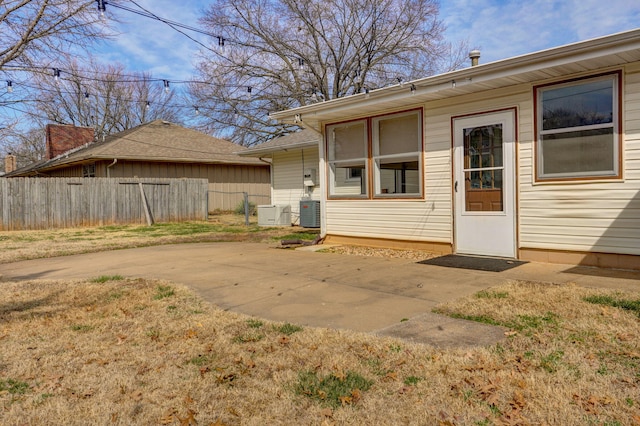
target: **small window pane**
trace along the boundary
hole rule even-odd
[[[380,194],[417,194],[420,192],[419,173],[419,163],[417,160],[413,161],[404,161],[400,162],[389,159],[381,159],[379,162],[380,178]]]
[[[542,136],[543,166],[543,174],[583,174],[595,172],[607,172],[614,173],[615,167],[613,128],[553,134]]]
[[[382,119],[378,121],[379,146],[378,155],[384,156],[412,152],[416,152],[420,150],[420,132],[419,117],[417,113],[386,119]]]
[[[366,172],[364,161],[360,164],[338,165],[335,164],[331,165],[334,179],[332,190],[332,195],[355,196],[366,195],[366,182],[365,180]]]
[[[366,135],[364,122],[360,122],[347,125],[336,126],[331,130],[329,144],[329,161],[342,160],[366,157],[365,146]]]
[[[613,102],[614,92],[612,79],[603,80],[546,90],[542,91],[543,115],[543,130],[548,130],[592,125],[613,122]]]

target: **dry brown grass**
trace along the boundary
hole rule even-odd
[[[512,424],[625,425],[640,424],[640,320],[633,312],[587,303],[582,298],[596,290],[518,282],[499,287],[441,307],[442,311],[511,325],[514,331],[504,343],[488,348],[446,350],[353,332],[308,328],[288,335],[276,324],[215,309],[179,285],[165,282],[104,277],[100,282],[81,281],[69,282],[38,281],[1,284],[0,289],[0,390],[0,424],[12,425],[163,424],[203,425],[408,424],[473,425]],[[311,372],[340,381],[353,372],[373,382],[369,391],[353,390],[336,409],[296,391],[300,373]],[[639,293],[619,297],[639,298]]]
[[[257,218],[251,215],[249,227],[244,225],[244,215],[219,214],[210,216],[207,222],[161,223],[153,226],[137,225],[122,225],[65,229],[14,231],[0,231],[0,264],[23,260],[110,250],[168,244],[200,242],[249,241],[258,242],[267,241],[274,242],[280,237],[290,234],[309,232],[297,227],[279,227],[271,228],[257,227]]]

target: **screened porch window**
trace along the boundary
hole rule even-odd
[[[602,177],[619,177],[619,162],[620,154],[618,121],[618,86],[619,77],[617,73],[598,77],[537,88],[537,121],[538,125],[537,158],[537,177],[542,180],[547,179],[572,179]]]

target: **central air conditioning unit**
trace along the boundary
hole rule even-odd
[[[258,226],[291,226],[291,205],[257,205],[258,219]]]
[[[308,228],[318,228],[321,226],[320,215],[320,201],[316,200],[300,200],[300,226]]]

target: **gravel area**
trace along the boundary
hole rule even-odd
[[[435,254],[430,252],[418,250],[407,250],[395,249],[379,248],[360,246],[343,245],[339,246],[330,247],[320,250],[324,252],[363,256],[389,258],[399,258],[417,261],[421,260],[425,260],[438,256]]]

